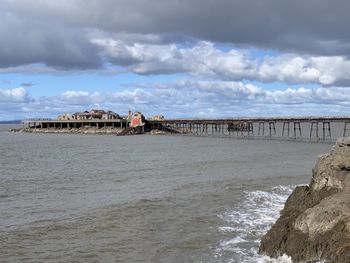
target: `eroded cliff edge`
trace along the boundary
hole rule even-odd
[[[260,253],[275,257],[285,254],[291,256],[293,262],[316,262],[322,260],[331,263],[350,263],[350,138],[346,138],[338,139],[336,144],[329,153],[320,157],[312,171],[313,173],[312,180],[308,186],[300,186],[296,188],[286,202],[285,206],[281,213],[280,217],[277,221],[262,239],[260,247]]]

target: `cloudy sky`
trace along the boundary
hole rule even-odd
[[[346,0],[295,0],[291,1],[271,0],[61,0],[55,1],[33,0],[0,0],[0,120],[6,120],[36,117],[53,117],[62,112],[73,112],[93,108],[110,109],[124,115],[129,109],[143,111],[147,117],[159,113],[171,117],[220,117],[298,115],[350,115],[350,109],[350,2]]]

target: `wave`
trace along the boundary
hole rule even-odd
[[[276,186],[267,191],[245,191],[243,200],[231,210],[219,216],[222,220],[224,225],[220,226],[219,229],[222,233],[229,233],[233,238],[222,240],[216,250],[215,258],[221,262],[263,263],[291,263],[292,261],[289,256],[284,255],[278,259],[274,259],[264,256],[258,254],[258,250],[260,239],[264,233],[266,233],[271,226],[277,219],[281,210],[283,209],[285,202],[296,186]]]

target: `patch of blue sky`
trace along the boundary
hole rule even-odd
[[[226,43],[217,43],[216,42],[215,47],[218,49],[224,52],[228,52],[232,50],[236,50],[239,49],[232,44]]]
[[[255,59],[262,59],[265,57],[275,57],[280,56],[283,54],[277,50],[267,49],[249,48],[247,49],[246,49],[248,53],[250,58]]]
[[[90,73],[81,73],[71,74],[67,73],[61,74],[25,74],[11,73],[1,74],[0,79],[4,80],[0,84],[0,89],[8,89],[18,87],[25,83],[30,83],[33,85],[25,87],[34,97],[45,96],[53,96],[61,94],[67,90],[91,92],[99,92],[104,93],[132,89],[143,84],[147,85],[155,83],[167,83],[185,76],[184,74],[155,75],[151,76],[140,75],[132,73],[126,73],[111,75],[113,74],[106,74],[94,73],[88,72]]]
[[[284,54],[276,50],[270,49],[265,49],[253,47],[243,46],[238,46],[231,44],[221,43],[217,43],[216,42],[215,47],[224,52],[228,52],[231,50],[237,50],[247,54],[250,59],[262,59],[265,57],[276,57],[281,55]]]

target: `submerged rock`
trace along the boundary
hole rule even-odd
[[[286,254],[290,256],[294,262],[317,262],[322,260],[331,263],[350,263],[350,138],[343,138],[338,140],[336,144],[329,153],[320,157],[313,169],[313,175],[309,186],[300,186],[296,188],[286,202],[284,209],[281,212],[281,216],[268,232],[262,239],[259,252],[273,257],[277,257]]]

